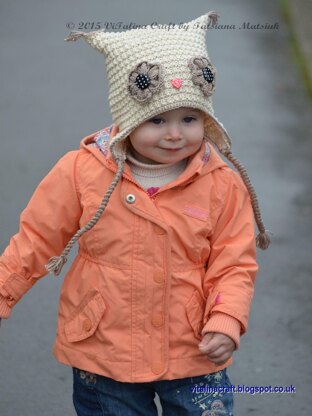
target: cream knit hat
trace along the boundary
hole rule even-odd
[[[239,172],[250,194],[256,221],[260,232],[257,238],[257,245],[264,250],[270,245],[270,239],[262,221],[256,195],[248,177],[246,170],[231,152],[231,140],[225,128],[214,115],[211,97],[215,90],[216,71],[210,60],[206,47],[205,37],[208,26],[216,24],[218,17],[216,12],[212,11],[184,25],[172,27],[153,25],[117,33],[109,33],[102,30],[87,33],[83,32],[73,32],[64,40],[75,41],[82,37],[95,49],[105,55],[107,74],[109,85],[109,102],[114,123],[119,126],[119,131],[110,143],[110,151],[118,166],[118,170],[94,218],[73,237],[64,250],[61,256],[51,258],[46,267],[48,271],[59,274],[71,248],[80,236],[94,226],[103,212],[113,191],[122,175],[126,154],[126,139],[133,130],[145,121],[161,113],[180,107],[189,107],[202,110],[206,115],[205,119],[204,140],[212,142],[225,157],[232,162]]]
[[[190,107],[199,109],[209,115],[205,132],[205,137],[210,139],[218,146],[219,150],[229,150],[231,145],[230,138],[220,122],[213,115],[211,96],[214,92],[216,72],[210,61],[206,47],[205,36],[210,19],[214,25],[217,20],[216,12],[210,12],[188,23],[187,30],[177,26],[169,30],[163,26],[150,26],[134,29],[119,33],[107,33],[102,30],[88,33],[80,32],[71,33],[66,41],[75,40],[82,37],[95,49],[104,55],[106,59],[107,76],[109,81],[109,102],[114,123],[118,125],[120,130],[111,144],[112,148],[120,142],[119,149],[113,153],[114,157],[122,155],[122,142],[134,128],[138,127],[141,123],[158,114],[179,107]]]

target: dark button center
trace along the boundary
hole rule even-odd
[[[136,77],[136,81],[135,82],[139,89],[140,88],[142,90],[147,89],[151,82],[149,76],[145,74],[140,74]]]
[[[214,78],[212,71],[211,72],[210,68],[206,67],[202,69],[203,74],[204,78],[208,83],[212,83]]]

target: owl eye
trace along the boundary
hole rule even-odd
[[[144,61],[140,63],[130,72],[128,82],[128,90],[131,96],[140,103],[144,103],[148,102],[153,98],[154,94],[158,93],[163,87],[164,83],[162,66],[159,64],[151,63]]]
[[[194,84],[199,86],[204,95],[208,96],[212,95],[215,89],[215,78],[216,72],[214,68],[206,57],[195,57],[191,59],[187,62],[191,72],[192,78],[191,78]]]

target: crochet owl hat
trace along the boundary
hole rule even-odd
[[[119,132],[111,139],[109,150],[118,167],[117,172],[97,212],[87,225],[80,229],[66,246],[60,257],[52,257],[46,267],[48,271],[58,275],[67,259],[68,253],[80,236],[94,226],[102,214],[114,189],[121,178],[126,158],[126,139],[133,130],[145,121],[161,113],[181,107],[189,107],[202,110],[205,114],[204,123],[204,139],[214,144],[218,149],[238,170],[250,194],[256,223],[260,232],[256,238],[257,246],[265,250],[270,245],[270,239],[262,221],[256,194],[244,167],[231,153],[231,140],[223,125],[214,115],[211,97],[215,90],[216,71],[210,60],[206,47],[205,35],[210,23],[213,27],[217,22],[218,16],[216,12],[212,11],[182,26],[174,25],[169,28],[163,25],[152,25],[116,33],[111,33],[100,30],[87,33],[83,32],[71,32],[65,41],[75,41],[82,37],[95,49],[105,56],[107,76],[109,83],[109,102],[114,124],[119,125]]]

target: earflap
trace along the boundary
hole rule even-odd
[[[231,151],[232,142],[227,132],[222,123],[218,121],[218,119],[214,116],[206,113],[204,121],[204,131],[205,139],[207,139],[217,146],[218,150],[222,153],[226,152]]]

